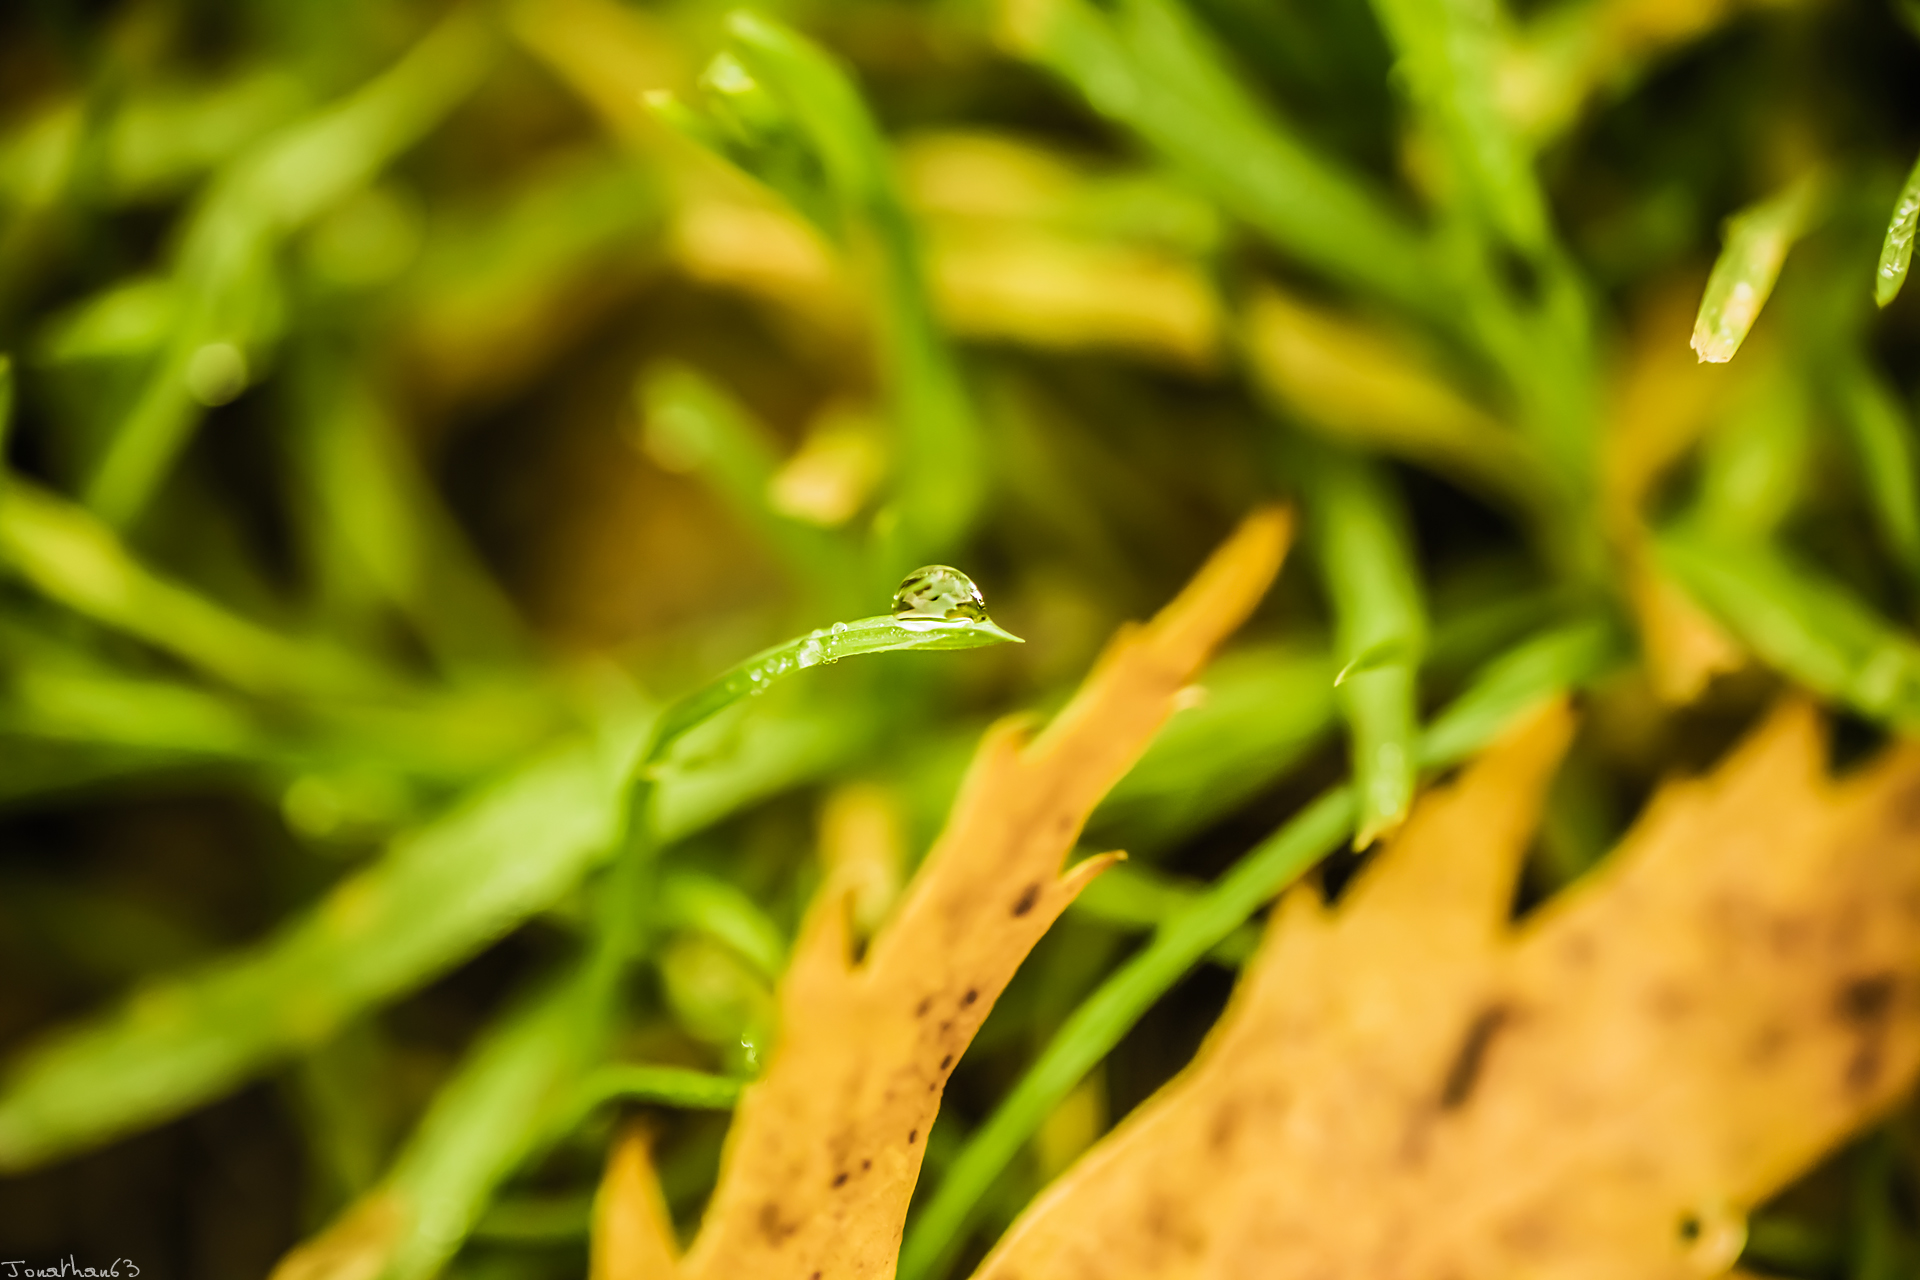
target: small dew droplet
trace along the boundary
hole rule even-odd
[[[985,621],[987,616],[984,600],[978,588],[965,574],[948,566],[930,565],[916,570],[905,578],[893,596],[891,612],[895,618],[904,619],[954,621],[959,620]]]
[[[825,650],[817,638],[810,637],[799,649],[797,657],[798,666],[802,669],[809,668],[824,661]]]

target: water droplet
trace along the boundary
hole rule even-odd
[[[797,655],[798,666],[803,669],[811,667],[823,661],[825,656],[825,650],[816,637],[821,633],[815,632],[800,648]]]
[[[894,594],[891,612],[896,619],[947,621],[963,620],[984,621],[987,617],[983,598],[978,588],[965,574],[948,566],[930,565],[916,570],[905,578]]]
[[[833,635],[839,635],[844,634],[850,629],[848,623],[841,621],[833,624],[831,630]]]

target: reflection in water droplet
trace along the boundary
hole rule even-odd
[[[987,618],[983,597],[975,584],[964,574],[948,566],[932,565],[917,569],[906,577],[894,594],[891,612],[897,619],[952,621],[960,620],[983,621]]]
[[[810,637],[799,649],[797,657],[798,666],[803,669],[811,667],[823,661],[825,654],[824,648],[816,638]]]

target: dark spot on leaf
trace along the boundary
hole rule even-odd
[[[915,1016],[918,1017],[924,1016],[929,1010],[931,1005],[931,997],[925,997],[917,1005],[915,1011]]]
[[[907,1141],[911,1145],[917,1141],[918,1133],[917,1127],[914,1129],[910,1130]]]
[[[862,1172],[870,1171],[872,1164],[871,1159],[863,1159],[861,1163],[861,1168]]]
[[[1837,1016],[1858,1027],[1866,1028],[1882,1022],[1891,1011],[1897,978],[1891,972],[1852,978],[1841,985],[1834,997],[1834,1011]]]
[[[849,1174],[843,1171],[837,1174],[832,1181],[832,1187],[838,1188],[846,1184],[849,1178]]]
[[[944,1070],[953,1063],[953,1054],[947,1054],[942,1059],[939,1065],[940,1069]]]
[[[1767,936],[1768,942],[1775,954],[1786,957],[1802,950],[1807,942],[1812,938],[1812,922],[1803,917],[1783,916],[1771,921]]]
[[[1756,1069],[1768,1067],[1779,1057],[1789,1040],[1789,1030],[1777,1021],[1759,1028],[1748,1044],[1747,1060]]]
[[[779,1208],[776,1202],[768,1201],[761,1206],[757,1216],[757,1225],[763,1236],[771,1246],[778,1248],[799,1229],[797,1225],[786,1223],[781,1220]]]
[[[1223,1153],[1231,1143],[1239,1125],[1240,1109],[1236,1102],[1230,1100],[1223,1103],[1216,1109],[1209,1131],[1209,1146],[1216,1153]]]
[[[1912,783],[1901,788],[1891,800],[1889,807],[1897,827],[1909,830],[1920,824],[1920,783]]]
[[[978,998],[978,990],[970,987],[964,994],[960,1002],[962,1007],[971,1006]]]
[[[1849,1061],[1844,1082],[1851,1091],[1862,1092],[1869,1088],[1878,1077],[1882,1064],[1881,1044],[1877,1036],[1862,1043]]]
[[[1013,906],[1011,914],[1015,917],[1021,917],[1029,913],[1037,903],[1041,886],[1037,881],[1025,887]]]
[[[1482,1072],[1488,1051],[1494,1038],[1511,1019],[1514,1012],[1505,1004],[1492,1004],[1480,1011],[1469,1026],[1444,1078],[1439,1103],[1441,1111],[1459,1109],[1469,1100]]]
[[[1670,980],[1662,980],[1650,985],[1645,994],[1645,1003],[1649,1012],[1662,1021],[1679,1021],[1694,1011],[1696,1003],[1693,995],[1683,984]]]

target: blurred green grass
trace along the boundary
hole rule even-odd
[[[1112,1120],[1178,1066],[1219,1002],[1204,966],[1235,964],[1273,893],[1318,864],[1335,885],[1412,792],[1553,690],[1578,689],[1588,714],[1528,879],[1533,901],[1581,873],[1660,774],[1701,761],[1785,687],[1825,700],[1861,735],[1910,731],[1917,702],[1916,301],[1897,289],[1920,126],[1920,35],[1899,3],[1410,0],[842,0],[736,12],[708,2],[40,0],[0,15],[0,1040],[0,1245],[27,1258],[132,1256],[148,1276],[253,1276],[369,1194],[433,1206],[392,1246],[392,1275],[578,1275],[588,1192],[619,1108],[655,1108],[670,1207],[689,1228],[712,1182],[727,1099],[755,1066],[786,941],[818,877],[824,805],[857,784],[897,815],[908,870],[939,824],[972,740],[994,714],[1059,705],[1116,624],[1156,608],[1248,506],[1278,496],[1303,509],[1301,553],[1247,634],[1096,817],[1087,840],[1134,853],[1037,951],[954,1077],[907,1238],[902,1276],[957,1274],[1066,1156],[1062,1107]],[[1904,1275],[1915,1263],[1913,1125],[1903,1113],[1754,1220],[1751,1262],[1788,1275]],[[883,612],[899,577],[931,560],[971,572],[1021,647],[811,663],[813,631]],[[1696,318],[1725,369],[1692,369],[1684,315]]]

